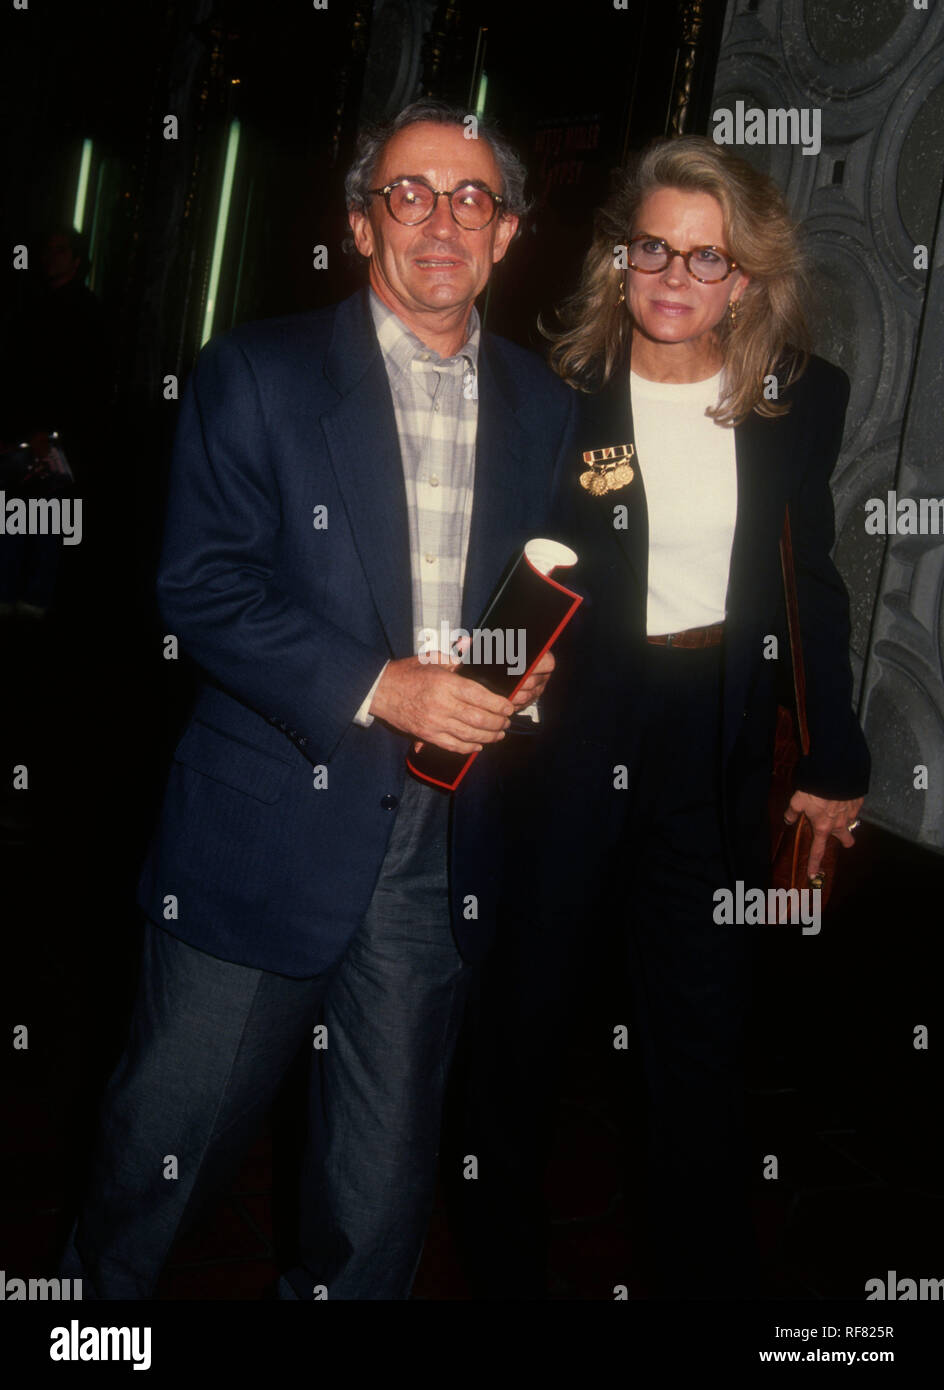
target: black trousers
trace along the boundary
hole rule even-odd
[[[625,965],[624,1008],[600,1029],[601,1035],[626,1022],[637,1029],[649,1101],[649,1216],[657,1257],[650,1284],[654,1292],[678,1297],[739,1296],[753,1291],[753,1243],[747,1211],[743,1134],[743,1035],[748,993],[745,928],[714,923],[714,892],[731,885],[720,825],[721,649],[683,650],[647,645],[631,718],[620,741],[585,739],[579,761],[553,758],[536,768],[531,796],[525,790],[517,816],[522,832],[498,941],[469,1003],[449,1105],[448,1144],[479,1157],[477,1181],[451,1183],[451,1207],[474,1294],[487,1298],[543,1297],[545,1289],[547,1228],[542,1189],[551,1138],[562,1036],[585,988],[601,992],[593,971],[608,956],[604,942],[615,931],[619,958]],[[613,1298],[612,1287],[600,1287],[600,1298]]]

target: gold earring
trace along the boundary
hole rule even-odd
[[[739,310],[739,303],[737,299],[730,299],[728,306],[728,310],[730,319],[731,328],[736,327]]]
[[[624,281],[621,275],[619,285],[619,293],[616,302],[617,307],[625,303],[624,286]]]

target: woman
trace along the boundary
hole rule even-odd
[[[522,1286],[536,1278],[535,1223],[519,1213],[535,1210],[548,1032],[572,1004],[577,965],[596,956],[604,921],[591,908],[608,891],[626,952],[649,1097],[653,1232],[665,1292],[737,1296],[753,1290],[741,1127],[746,928],[718,920],[719,890],[767,886],[770,848],[766,811],[778,698],[788,699],[791,670],[778,542],[789,506],[806,674],[811,753],[801,761],[787,819],[808,816],[816,834],[808,871],[815,874],[830,835],[849,847],[868,780],[869,756],[852,709],[847,596],[829,555],[834,533],[829,479],[840,445],[849,384],[841,370],[808,353],[798,241],[781,196],[769,179],[704,138],[688,137],[649,145],[602,210],[577,293],[562,309],[563,330],[553,338],[552,366],[585,397],[581,445],[551,534],[573,545],[581,560],[573,582],[587,597],[571,642],[564,637],[544,702],[546,733],[514,791],[512,822],[528,827],[509,897],[508,925],[483,985],[466,1120],[468,1150],[481,1156],[475,1194],[477,1235],[507,1278],[518,1254]],[[517,1218],[517,1252],[495,1247]]]

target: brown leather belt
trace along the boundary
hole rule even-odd
[[[724,630],[724,623],[720,622],[713,625],[685,630],[680,632],[647,636],[647,643],[676,648],[705,648],[717,646],[721,643]]]

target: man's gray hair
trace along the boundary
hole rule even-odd
[[[409,105],[388,121],[363,128],[358,136],[353,160],[345,180],[345,194],[348,211],[366,212],[369,205],[369,189],[375,185],[375,175],[384,147],[396,133],[409,126],[424,122],[442,125],[452,125],[477,132],[475,138],[485,140],[494,155],[501,177],[501,188],[493,191],[502,193],[502,212],[523,216],[531,206],[525,195],[526,169],[514,150],[490,121],[483,117],[476,117],[461,108],[434,99],[421,99]]]

